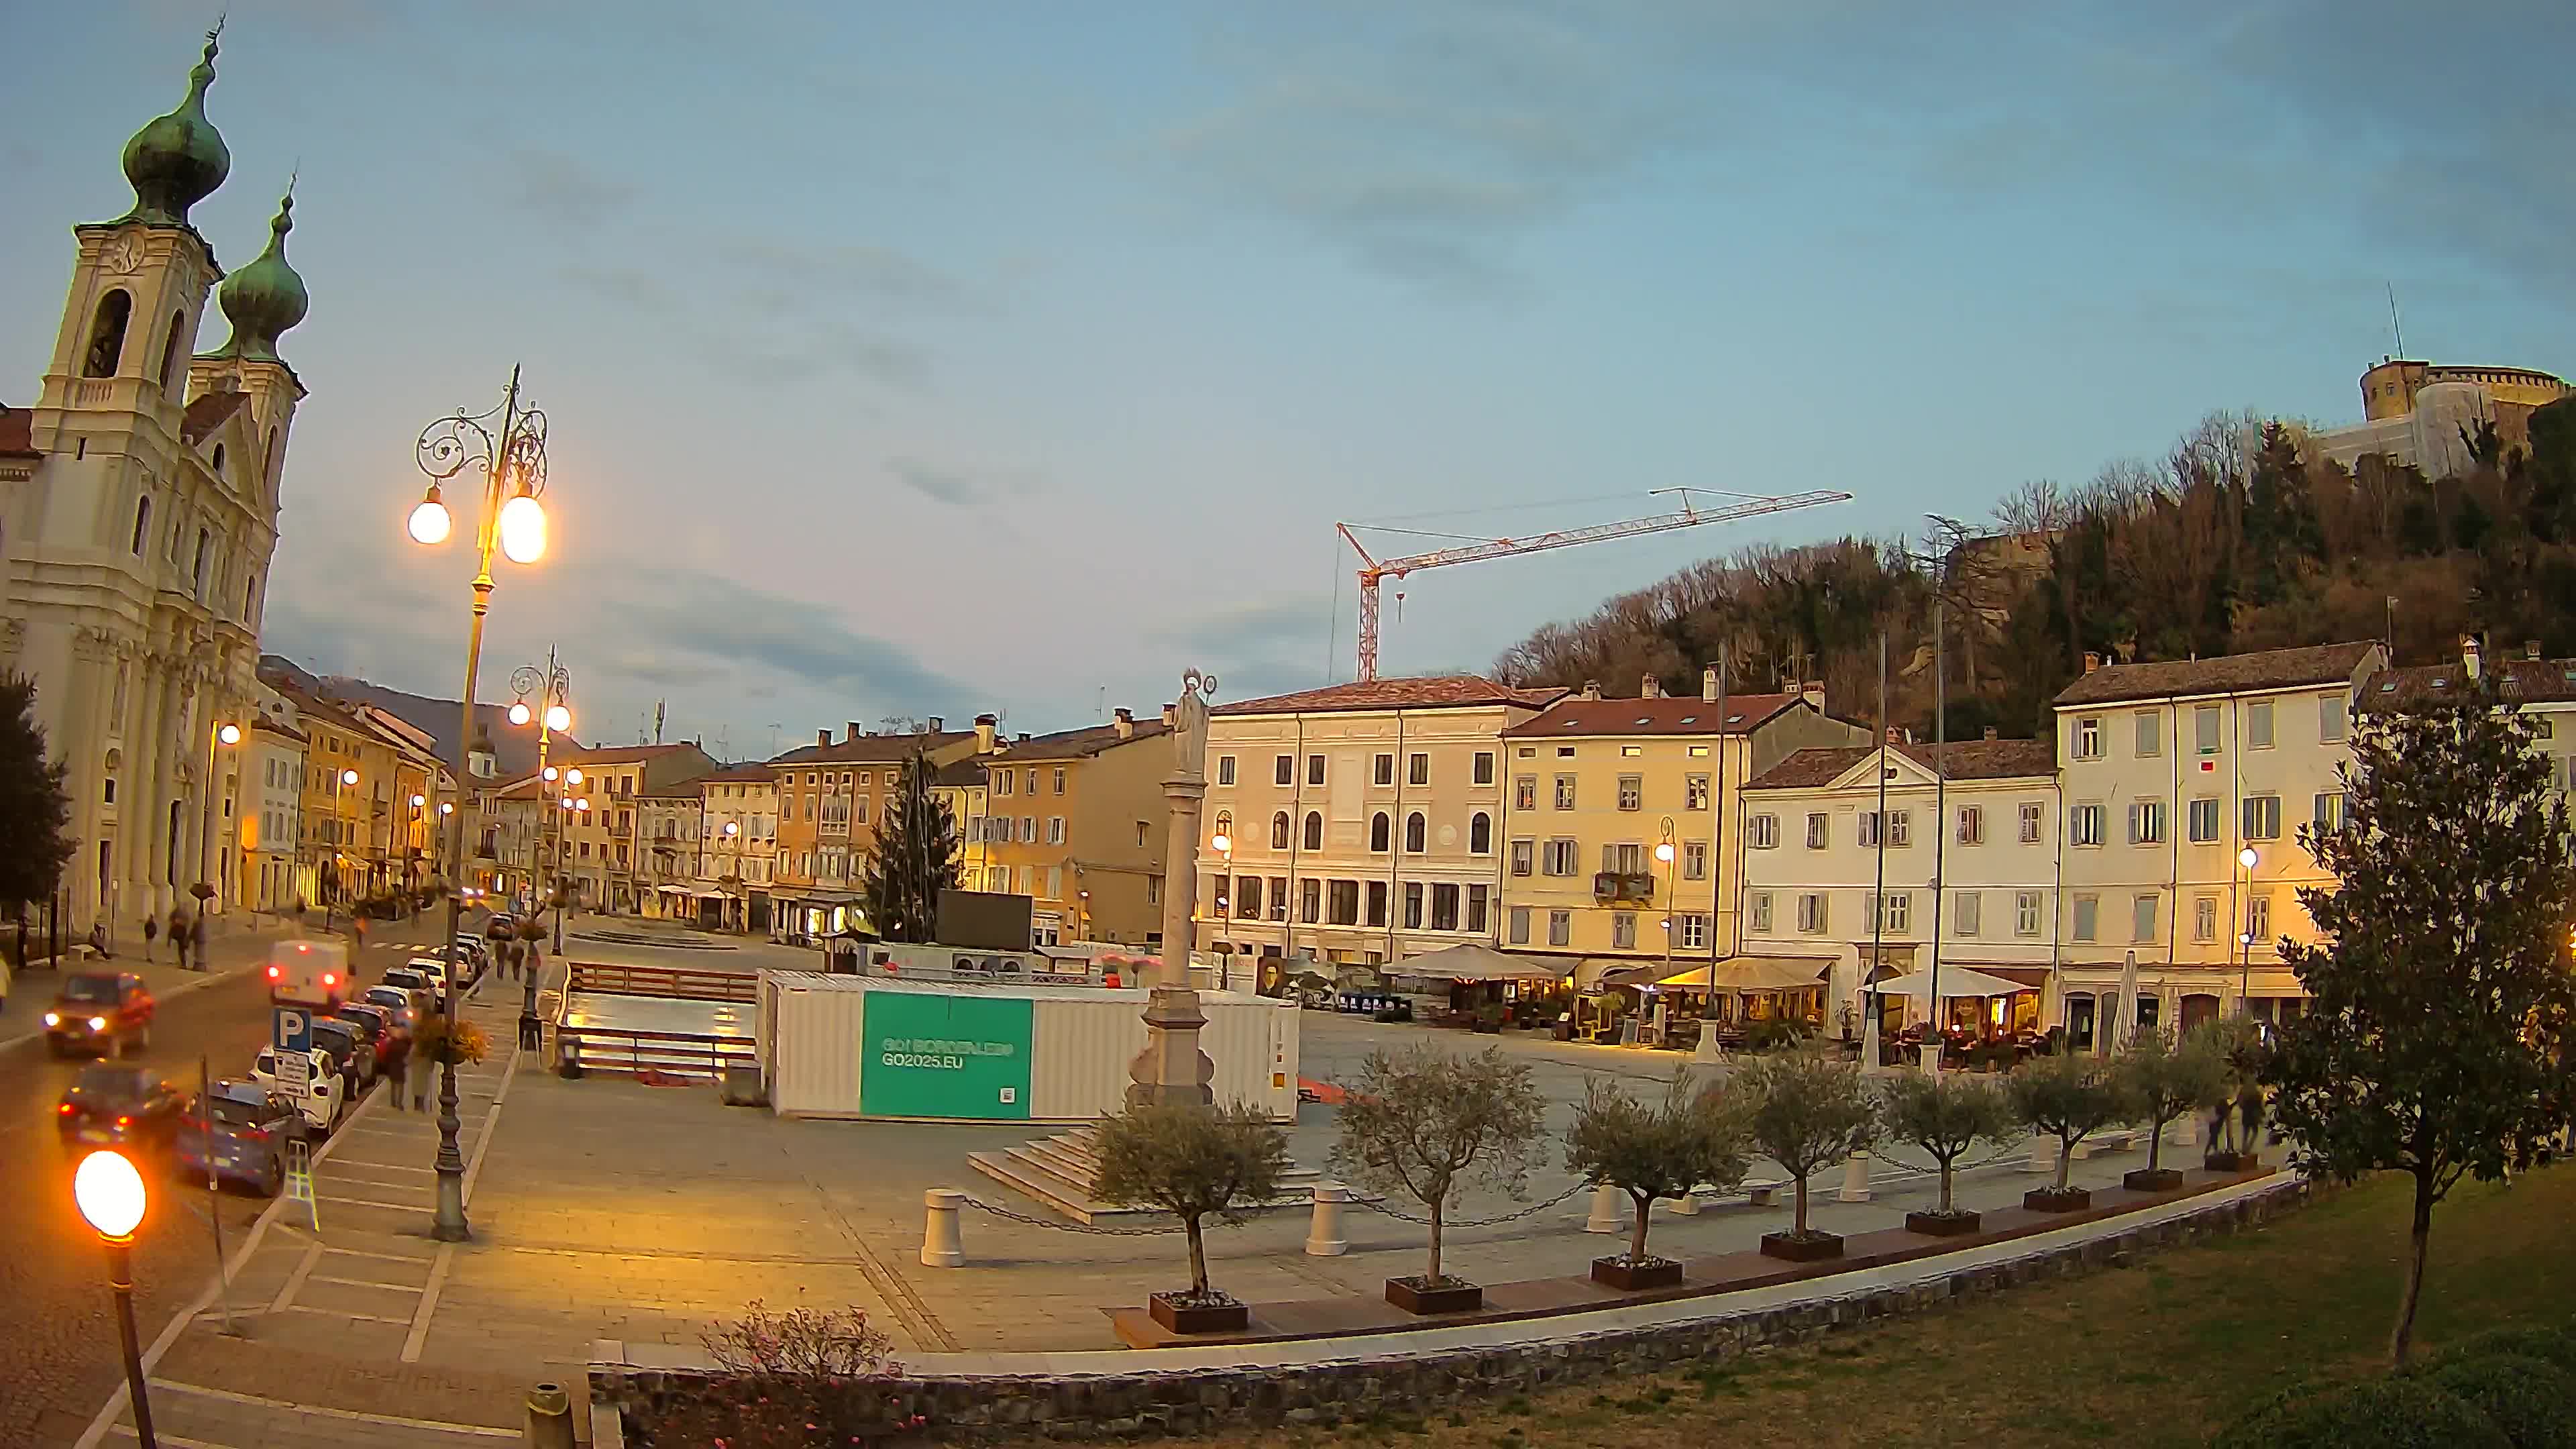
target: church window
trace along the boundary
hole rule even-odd
[[[182,383],[178,373],[185,322],[185,312],[177,312],[172,316],[158,375],[165,394],[176,400],[181,396]]]
[[[131,296],[122,289],[115,289],[103,297],[97,310],[83,372],[84,377],[103,378],[114,376],[119,362],[132,307]]]
[[[147,536],[151,512],[151,500],[148,495],[139,499],[134,524],[130,551],[138,557],[142,555]]]
[[[211,470],[218,480],[222,479],[225,459],[225,449],[221,443],[217,443],[212,451],[211,460]]]
[[[197,537],[192,573],[196,596],[202,601],[205,593],[211,540],[210,531],[200,527]]]

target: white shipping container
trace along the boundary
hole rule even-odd
[[[908,983],[869,977],[773,971],[762,973],[758,1034],[764,1082],[773,1111],[784,1116],[847,1117],[888,1116],[864,1101],[866,1000],[871,993],[1028,1000],[1031,1004],[1026,1116],[1004,1116],[981,1099],[958,1101],[955,1120],[1093,1121],[1123,1105],[1132,1061],[1147,1041],[1142,1016],[1150,994],[1142,989],[1007,986],[978,983]],[[1237,992],[1201,992],[1201,1047],[1214,1064],[1213,1094],[1220,1103],[1247,1102],[1277,1121],[1292,1122],[1296,1116],[1299,1014],[1293,1003]]]

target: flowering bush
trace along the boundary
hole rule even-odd
[[[701,1339],[722,1373],[699,1394],[664,1411],[639,1437],[653,1449],[811,1449],[879,1444],[925,1428],[929,1420],[875,1384],[900,1370],[889,1354],[890,1340],[858,1309],[774,1311],[754,1300],[739,1320],[716,1324]]]

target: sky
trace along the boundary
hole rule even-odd
[[[1671,489],[1852,492],[1851,504],[1418,574],[1387,589],[1382,673],[1478,670],[1532,628],[1745,544],[1921,532],[1926,512],[1977,517],[2026,479],[2084,480],[2113,459],[2154,454],[2211,409],[2355,421],[2360,371],[2392,350],[2390,290],[2414,356],[2576,372],[2575,8],[2558,1],[2226,3],[1313,0],[1305,4],[529,3],[233,0],[208,109],[232,151],[230,180],[193,217],[228,266],[253,258],[290,171],[298,176],[291,254],[313,303],[281,348],[309,389],[292,438],[262,646],[315,669],[452,698],[462,681],[471,556],[407,543],[418,432],[444,412],[493,406],[513,364],[549,423],[551,556],[498,571],[480,695],[504,699],[511,665],[563,651],[582,738],[632,742],[664,706],[667,733],[739,759],[896,714],[1040,732],[1161,706],[1189,666],[1217,674],[1219,703],[1350,677],[1356,565],[1334,522],[1509,536],[1667,511]],[[75,225],[124,213],[123,141],[178,100],[215,5],[100,0],[9,9],[14,69],[0,102],[0,400],[32,402],[63,304]]]

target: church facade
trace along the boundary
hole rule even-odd
[[[283,462],[303,385],[278,351],[278,338],[304,317],[307,294],[284,255],[293,198],[281,202],[265,252],[229,277],[187,213],[225,180],[231,158],[205,110],[218,45],[211,34],[181,106],[139,130],[122,152],[136,204],[117,220],[74,226],[76,249],[56,344],[33,407],[0,410],[0,668],[31,676],[51,756],[65,763],[76,852],[60,883],[64,923],[77,933],[98,921],[118,940],[132,939],[145,914],[198,909],[196,885],[212,886],[212,908],[241,899],[239,833],[258,714],[257,637],[275,542]],[[209,351],[196,350],[211,294],[231,328],[228,340]]]

